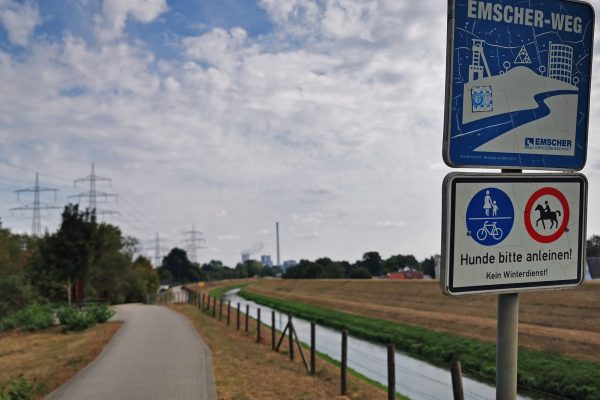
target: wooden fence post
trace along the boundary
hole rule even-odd
[[[259,307],[257,310],[257,340],[256,338],[257,343],[260,343],[261,339],[261,310]]]
[[[219,321],[222,321],[222,317],[223,311],[222,313],[223,305],[223,301],[221,300],[219,300]]]
[[[272,319],[271,336],[272,350],[275,350],[276,331],[275,324],[275,311],[272,311],[272,315],[271,313]]]
[[[216,300],[217,300],[214,296],[213,298],[213,303],[212,314],[213,318],[216,317]]]
[[[228,300],[227,315],[227,324],[229,327],[230,323],[230,319],[231,307],[231,300]]]
[[[240,304],[238,301],[237,306],[237,315],[236,320],[237,318],[236,324],[236,328],[239,332],[240,328]]]
[[[289,355],[290,360],[293,361],[294,359],[294,349],[293,342],[292,323],[292,319],[291,315],[288,314],[288,322],[289,328],[290,328],[288,333]]]
[[[344,396],[347,394],[347,334],[348,336],[347,330],[342,330],[341,354],[341,377],[340,381],[341,387],[341,395]]]
[[[246,304],[245,322],[245,332],[248,332],[249,316],[249,304]]]
[[[315,355],[316,351],[316,337],[315,322],[311,322],[311,328],[310,332],[311,338],[311,350],[310,373],[311,375],[315,375],[316,368],[316,359]]]
[[[463,391],[462,382],[461,365],[459,360],[453,360],[451,363],[451,374],[454,400],[464,400],[464,395]]]
[[[388,400],[395,400],[395,395],[396,391],[395,386],[395,348],[394,344],[388,344],[387,349],[387,356],[388,378]]]

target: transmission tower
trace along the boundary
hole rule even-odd
[[[154,247],[150,248],[147,248],[147,250],[153,250],[154,252],[154,264],[155,268],[157,268],[161,266],[162,262],[162,252],[166,250],[167,248],[163,246],[161,246],[159,233],[156,233],[156,236],[154,242]]]
[[[106,201],[110,198],[117,198],[116,194],[99,191],[97,191],[96,184],[97,182],[102,181],[108,182],[110,187],[111,179],[102,177],[95,174],[95,167],[93,162],[91,165],[91,174],[83,178],[77,179],[73,182],[76,187],[78,182],[89,182],[89,192],[84,192],[68,197],[71,198],[77,197],[80,201],[83,198],[89,198],[88,208],[90,212],[95,211],[95,215],[119,215],[117,211],[97,209],[97,198],[102,197]]]
[[[43,210],[59,209],[59,207],[47,205],[47,204],[42,205],[40,201],[40,192],[55,192],[55,202],[57,189],[41,187],[39,185],[39,174],[36,172],[35,186],[31,188],[27,188],[16,190],[18,201],[20,198],[20,193],[34,193],[34,200],[32,204],[14,208],[11,208],[11,211],[26,211],[33,210],[32,227],[32,236],[36,237],[41,235],[41,215],[40,211]]]
[[[195,263],[197,262],[197,253],[198,249],[205,248],[200,244],[206,240],[203,237],[203,232],[194,229],[196,228],[192,225],[191,231],[184,232],[184,235],[186,235],[185,243],[187,243],[188,252],[190,257],[191,261]]]

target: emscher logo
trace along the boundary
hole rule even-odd
[[[569,139],[543,138],[538,138],[526,137],[524,140],[524,148],[530,150],[557,150],[568,151],[572,149],[573,141]]]
[[[525,137],[525,149],[533,149],[535,148],[535,144],[534,138]]]

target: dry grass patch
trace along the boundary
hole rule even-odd
[[[17,331],[0,333],[0,386],[4,386],[13,378],[22,374],[26,380],[36,386],[36,398],[41,398],[66,381],[79,370],[96,358],[120,327],[122,323],[118,322],[108,322],[103,324],[99,324],[82,332],[73,332],[63,333],[61,328],[57,327],[43,332],[23,332]]]
[[[187,305],[178,305],[172,307],[190,318],[211,350],[219,400],[280,400],[343,399],[347,397],[338,396],[340,390],[339,381],[339,369],[323,360],[319,359],[317,363],[317,373],[315,377],[308,376],[296,348],[295,362],[290,362],[287,356],[287,340],[284,341],[279,353],[271,351],[270,330],[266,325],[261,328],[262,340],[260,344],[256,343],[255,320],[251,325],[250,333],[244,333],[243,317],[240,332],[236,331],[235,320],[235,313],[232,308],[231,325],[227,327],[225,315],[222,322],[210,317]],[[387,392],[350,375],[348,388],[349,392],[348,399],[362,400],[387,399]]]

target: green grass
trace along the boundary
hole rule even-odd
[[[216,298],[220,299],[225,293],[233,289],[242,288],[248,285],[250,283],[248,282],[244,283],[242,283],[231,285],[219,287],[209,291],[209,295]]]
[[[446,333],[434,332],[423,328],[355,315],[295,302],[268,297],[243,290],[239,294],[246,298],[308,320],[337,329],[346,329],[353,335],[370,341],[385,344],[393,343],[397,349],[410,355],[446,368],[454,357],[461,361],[463,370],[489,382],[494,382],[496,370],[495,359],[496,353],[494,344]],[[569,399],[591,400],[600,398],[600,364],[561,356],[553,353],[533,351],[520,348],[518,359],[518,381],[520,389],[539,392]]]

